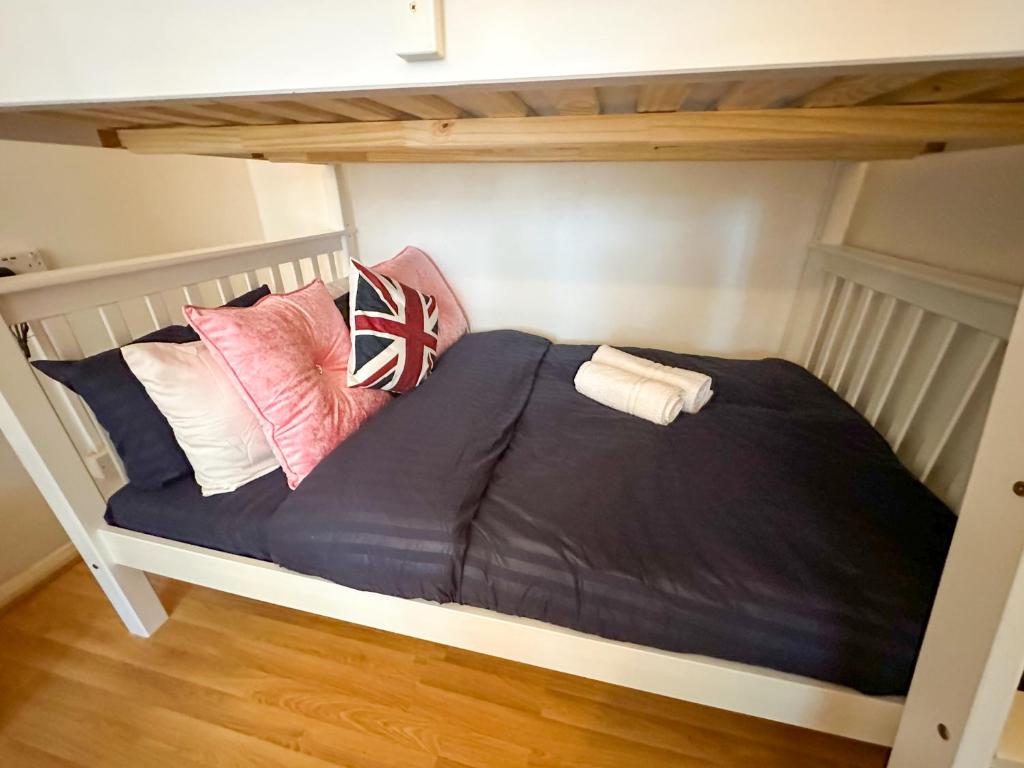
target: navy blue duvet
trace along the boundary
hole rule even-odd
[[[738,361],[632,349],[662,363],[703,371],[714,377],[715,399],[700,413],[663,428],[606,408],[574,392],[572,376],[594,347],[555,345],[533,335],[503,331],[469,335],[448,351],[426,383],[388,406],[324,460],[263,524],[262,543],[273,562],[360,589],[407,597],[468,604],[649,646],[761,665],[878,694],[905,694],[954,526],[954,515],[903,468],[876,430],[806,370],[781,360]]]

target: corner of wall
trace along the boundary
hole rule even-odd
[[[868,172],[869,162],[835,162],[833,166],[831,177],[823,198],[814,237],[815,242],[837,245],[843,244]],[[780,346],[780,356],[792,362],[802,363],[808,334],[816,306],[815,298],[819,295],[823,283],[821,270],[810,256],[810,246],[814,243],[808,243],[808,249],[799,285],[793,296],[788,318]]]

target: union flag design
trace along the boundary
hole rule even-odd
[[[350,318],[352,341],[348,378],[349,386],[381,389],[398,393],[410,391],[431,372],[437,354],[439,315],[436,299],[376,272],[352,259],[353,273],[350,280]]]

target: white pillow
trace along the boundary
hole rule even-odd
[[[125,346],[121,350],[125,361],[170,425],[176,440],[194,469],[196,480],[205,496],[228,492],[272,471],[279,466],[257,420],[225,374],[218,367],[202,341],[190,343],[142,343]]]

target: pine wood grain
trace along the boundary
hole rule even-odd
[[[840,76],[833,79],[799,99],[798,105],[804,107],[828,107],[856,105],[877,96],[903,88],[919,81],[922,76],[917,73],[910,74],[884,74],[849,76]]]
[[[1012,69],[998,68],[944,72],[924,78],[904,87],[872,99],[867,103],[876,104],[913,104],[940,103],[961,100],[970,100],[973,96],[1005,86],[1021,75],[1022,69]]]
[[[357,768],[525,768],[581,766],[853,768],[884,765],[886,749],[603,684],[394,635],[168,581],[156,582],[171,619],[148,641],[127,634],[84,567],[78,565],[0,615],[0,765],[46,768],[240,766],[350,766]]]
[[[692,88],[692,84],[683,82],[665,85],[654,85],[641,87],[638,95],[636,107],[636,112],[666,112],[675,111],[679,109]]]
[[[119,141],[132,152],[149,153],[296,155],[335,154],[341,159],[404,160],[429,160],[431,152],[449,161],[509,159],[553,152],[552,159],[770,159],[833,156],[871,158],[877,146],[881,157],[892,157],[894,145],[902,145],[906,155],[920,152],[924,145],[955,142],[987,146],[1024,142],[1024,104],[935,104],[931,105],[778,109],[762,110],[457,119],[250,126],[150,128],[118,130]]]
[[[748,80],[735,83],[719,100],[716,108],[720,110],[742,110],[775,108],[784,106],[822,85],[824,81],[819,78],[795,77],[765,80]]]
[[[473,115],[496,118],[505,117],[523,117],[530,114],[530,109],[524,101],[514,92],[500,92],[476,90],[468,91],[454,91],[446,95],[447,100],[459,108]]]
[[[423,95],[411,94],[381,94],[376,96],[374,100],[392,108],[419,118],[428,120],[457,118],[462,115],[462,111],[459,107],[439,96],[428,94]]]
[[[984,68],[949,70],[949,63],[936,62],[929,65],[860,68],[823,72],[815,70],[769,73],[737,72],[708,79],[686,75],[668,78],[662,75],[620,80],[579,80],[496,84],[488,87],[443,86],[397,91],[379,89],[344,92],[296,93],[291,95],[177,99],[143,102],[115,101],[61,105],[39,105],[20,110],[113,129],[140,126],[210,127],[302,123],[368,122],[422,120],[448,120],[481,117],[488,119],[563,116],[596,116],[602,113],[660,113],[677,111],[740,110],[845,107],[856,105],[908,105],[959,102],[1024,102],[1024,67],[1006,64]]]

